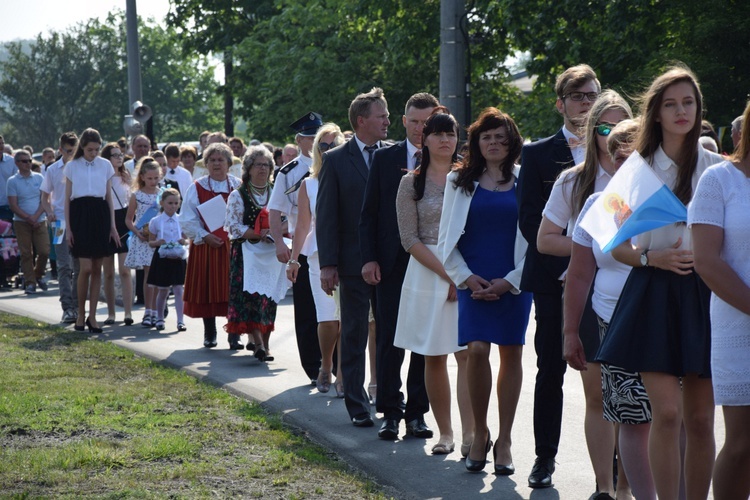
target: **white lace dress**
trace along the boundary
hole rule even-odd
[[[722,258],[734,270],[744,283],[750,286],[750,260],[748,254],[750,241],[750,180],[729,162],[723,162],[706,170],[699,182],[688,211],[689,224],[706,224],[723,227],[724,237],[721,254]],[[719,405],[738,406],[750,405],[750,328],[750,317],[712,294],[710,310],[711,322],[711,361],[715,403]]]

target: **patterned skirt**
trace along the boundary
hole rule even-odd
[[[228,323],[223,327],[227,333],[238,334],[249,333],[256,330],[263,334],[273,332],[277,309],[277,303],[267,296],[256,293],[251,294],[243,290],[243,261],[242,242],[239,240],[231,242],[229,280],[229,302],[227,316]]]
[[[629,371],[613,365],[601,363],[603,407],[603,413],[605,420],[616,423],[631,424],[651,423],[651,404],[639,373]],[[605,337],[609,325],[597,316],[601,339]]]

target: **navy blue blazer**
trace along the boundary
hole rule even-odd
[[[540,254],[537,249],[537,235],[542,218],[542,214],[556,179],[563,170],[573,166],[573,157],[561,128],[555,135],[527,145],[522,148],[521,159],[521,167],[518,182],[519,227],[528,244],[528,248],[521,281],[521,290],[539,293],[561,293],[562,290],[558,279],[568,266],[569,257],[560,257]]]
[[[401,245],[397,219],[396,200],[400,182],[407,169],[408,151],[405,140],[388,147],[379,149],[375,153],[368,178],[359,224],[359,241],[363,264],[376,260],[380,266],[381,275],[386,276],[398,265],[404,270],[408,263],[409,255]]]

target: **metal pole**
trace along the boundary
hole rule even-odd
[[[469,124],[466,109],[466,49],[465,40],[460,28],[460,24],[465,12],[464,0],[441,0],[441,35],[440,56],[439,99],[441,103],[449,108],[459,123],[465,126]]]
[[[128,110],[135,101],[142,101],[140,63],[138,37],[137,15],[136,6],[136,0],[126,0],[126,25],[127,47],[128,79],[128,89],[129,95]]]

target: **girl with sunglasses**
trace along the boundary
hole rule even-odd
[[[612,128],[621,121],[632,117],[631,109],[625,100],[615,91],[605,90],[591,107],[584,126],[585,158],[583,162],[563,172],[555,183],[545,208],[537,239],[537,246],[540,253],[564,257],[571,256],[572,244],[571,238],[577,217],[589,196],[604,189],[615,172],[614,162],[607,152],[606,140]],[[586,401],[585,431],[590,457],[600,492],[615,496],[612,472],[612,458],[615,447],[615,429],[613,424],[602,419],[602,393],[600,364],[593,362],[599,346],[599,332],[596,317],[589,298],[586,304],[578,331],[586,353],[587,369],[581,371]],[[627,481],[620,480],[617,489],[628,488]],[[624,474],[620,472],[619,477],[624,479]]]
[[[322,157],[323,153],[343,143],[344,137],[338,125],[326,122],[318,131],[313,142],[310,176],[303,181],[298,191],[298,217],[292,246],[291,259],[287,265],[287,278],[295,283],[300,266],[298,262],[300,254],[308,256],[310,283],[319,283],[320,272],[315,229],[315,211],[318,186],[318,174],[322,166]],[[323,394],[329,392],[331,385],[331,376],[333,368],[333,354],[340,337],[339,321],[336,300],[331,296],[325,294],[320,286],[312,286],[313,297],[318,321],[318,338],[322,357],[320,370],[316,382],[317,390]],[[334,385],[337,397],[344,397],[340,365],[342,356],[339,356],[337,371],[338,377]]]

